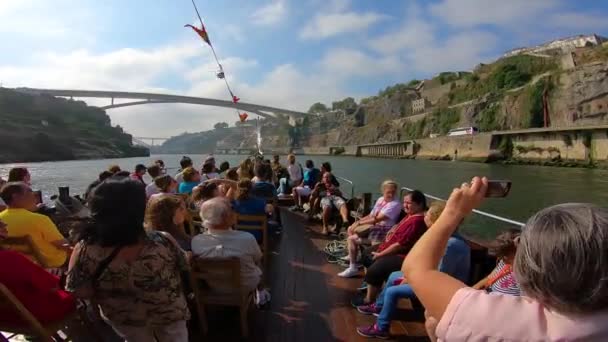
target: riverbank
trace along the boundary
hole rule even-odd
[[[537,165],[563,167],[608,168],[608,125],[596,126],[557,128],[543,128],[495,132],[462,136],[448,136],[383,143],[348,146],[308,147],[293,150],[296,154],[319,155],[339,155],[363,157],[398,159],[451,160],[488,163],[500,163],[508,165]]]

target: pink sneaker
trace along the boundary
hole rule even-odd
[[[365,315],[371,315],[378,316],[381,310],[381,307],[377,307],[375,303],[364,305],[363,305],[356,307],[357,311]]]

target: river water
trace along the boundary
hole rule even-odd
[[[395,160],[346,157],[316,156],[298,156],[298,161],[303,164],[306,159],[312,159],[318,167],[324,161],[330,161],[336,175],[352,180],[355,186],[354,193],[373,192],[375,199],[379,193],[379,186],[382,181],[389,178],[397,181],[400,185],[419,189],[425,192],[445,199],[453,188],[477,175],[486,176],[491,179],[507,179],[513,182],[512,190],[507,198],[487,200],[482,206],[482,210],[523,222],[532,214],[542,208],[563,202],[589,202],[604,206],[608,205],[608,171],[584,169],[489,164],[458,162],[413,160]],[[69,186],[72,194],[82,194],[89,183],[96,179],[98,174],[112,164],[120,165],[123,170],[132,170],[135,164],[141,163],[147,165],[157,159],[163,159],[170,173],[176,173],[182,155],[159,155],[146,158],[136,158],[12,164],[0,165],[0,176],[5,178],[10,168],[16,165],[27,166],[32,174],[33,187],[42,190],[46,201],[53,194],[57,193],[57,186]],[[507,224],[474,215],[462,225],[462,230],[469,235],[488,240],[499,231],[511,227]],[[225,155],[215,155],[218,163],[225,160],[235,167],[244,156]],[[199,155],[189,155],[198,166],[206,156]],[[344,193],[350,193],[351,188],[342,181]]]

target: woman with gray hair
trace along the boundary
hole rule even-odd
[[[608,210],[589,204],[570,203],[553,206],[542,210],[530,218],[522,231],[514,262],[515,275],[525,296],[519,297],[488,293],[468,287],[460,281],[437,271],[437,265],[446,246],[447,241],[462,219],[482,203],[487,189],[487,179],[475,177],[471,183],[466,183],[453,191],[442,214],[436,223],[430,227],[407,256],[403,265],[405,276],[427,311],[429,336],[442,341],[485,341],[489,340],[530,341],[607,341],[608,335]]]

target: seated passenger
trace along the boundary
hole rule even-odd
[[[397,223],[403,207],[396,196],[398,189],[398,184],[390,179],[382,183],[381,189],[383,196],[378,199],[370,213],[366,216],[354,222],[348,229],[348,236],[356,235],[366,241],[373,245],[382,243],[388,231]],[[405,198],[404,203],[405,206]]]
[[[230,165],[228,161],[222,161],[224,162],[220,163],[219,170],[218,170],[220,175],[223,174],[224,174],[228,171],[231,170]],[[234,170],[235,174],[236,172],[236,167]]]
[[[142,164],[137,164],[135,167],[134,171],[130,176],[131,179],[139,182],[143,184],[144,185],[146,185],[145,180],[144,182],[143,176],[146,174],[147,170],[146,166]]]
[[[217,184],[215,183],[204,183],[195,187],[193,190],[192,195],[192,199],[195,209],[199,211],[201,207],[204,202],[213,198],[223,196]]]
[[[156,178],[162,175],[162,171],[161,167],[157,164],[153,164],[147,168],[148,175],[152,178],[152,182],[146,186],[146,194],[147,198],[149,198],[153,195],[159,192],[159,190],[154,181]]]
[[[177,173],[174,178],[178,184],[180,184],[184,181],[183,176],[183,171],[187,169],[188,168],[193,166],[193,162],[190,157],[184,156],[183,156],[180,161],[180,172]]]
[[[253,168],[254,166],[252,160],[248,158],[242,161],[237,170],[237,172],[240,180],[242,178],[247,178],[252,179],[254,175],[253,174]]]
[[[303,210],[302,203],[302,198],[308,198],[316,185],[320,181],[321,177],[321,173],[319,169],[315,168],[312,160],[307,160],[303,179],[300,184],[293,189],[292,194],[295,202],[295,206],[291,209],[298,211]]]
[[[144,231],[144,214],[146,205],[145,188],[139,182],[128,179],[109,179],[96,188],[89,203],[93,219],[82,231],[70,261],[66,288],[82,298],[90,299],[99,305],[102,317],[125,341],[135,341],[188,342],[188,332],[186,323],[190,316],[182,284],[181,272],[187,270],[188,264],[185,253],[168,233],[155,231],[149,232]]]
[[[154,164],[157,165],[160,169],[160,174],[158,175],[164,175],[166,174],[166,170],[164,161],[160,159],[156,160],[155,159]],[[154,176],[153,178],[155,178]]]
[[[364,265],[369,268],[373,267],[371,276],[376,287],[381,286],[383,282],[390,273],[399,269],[405,256],[427,228],[424,219],[424,213],[426,209],[426,198],[422,192],[415,190],[405,195],[403,201],[403,207],[407,215],[396,225],[391,228],[388,233],[384,235],[384,239],[382,243],[373,245],[365,249],[361,259]],[[349,255],[349,267],[338,275],[342,277],[353,277],[360,274],[357,262],[360,246],[364,246],[369,245],[368,239],[360,237],[354,230],[349,228],[353,234],[348,236],[347,240]],[[381,263],[374,266],[373,265],[381,259]],[[368,297],[366,302],[374,299]],[[371,297],[376,297],[373,293]]]
[[[191,195],[193,188],[201,183],[201,178],[200,174],[197,170],[192,167],[189,167],[184,170],[182,174],[183,178],[183,182],[179,184],[178,192],[181,194],[186,194]]]
[[[394,318],[396,312],[398,301],[403,298],[414,299],[415,295],[411,287],[403,277],[403,272],[397,271],[390,274],[384,289],[378,296],[374,303],[356,307],[359,312],[368,315],[376,315],[378,318],[375,325],[356,328],[360,335],[367,337],[386,338],[389,336],[390,321]],[[470,269],[470,248],[465,240],[455,232],[449,240],[444,254],[438,267],[439,271],[450,275],[464,282],[468,281]],[[431,227],[443,210],[445,206],[443,202],[434,202],[426,213],[424,218],[426,226]]]
[[[257,162],[255,166],[255,175],[257,179],[254,183],[251,192],[252,196],[253,196],[267,200],[274,200],[277,196],[277,190],[272,181],[272,170],[271,165],[265,162]]]
[[[175,179],[169,175],[162,175],[154,179],[154,183],[157,189],[158,189],[158,193],[151,195],[150,199],[161,196],[165,194],[173,194],[177,193],[178,184]]]
[[[474,289],[484,289],[488,292],[493,293],[504,294],[518,296],[520,295],[519,285],[515,277],[513,269],[513,263],[517,249],[516,240],[519,240],[520,230],[512,229],[499,235],[491,246],[491,250],[498,260],[498,263],[494,270],[486,277],[473,286]]]
[[[312,191],[309,198],[309,218],[313,217],[320,207],[320,199],[321,195],[324,195],[323,188],[323,184],[320,180],[315,186]],[[324,174],[332,171],[331,164],[328,162],[324,162],[321,167],[321,171],[320,178],[322,180]],[[333,174],[331,176],[331,181],[334,186],[338,187],[341,185]]]
[[[24,183],[29,186],[31,186],[31,176],[28,169],[24,167],[17,167],[10,169],[7,182],[20,182]]]
[[[203,225],[209,230],[192,238],[192,251],[195,256],[206,258],[219,258],[238,257],[240,261],[242,285],[246,290],[251,291],[257,288],[261,280],[262,272],[258,265],[261,261],[262,255],[258,244],[253,236],[247,232],[237,231],[231,228],[236,222],[236,214],[231,207],[230,201],[224,198],[215,198],[203,203],[201,210],[201,217],[203,220]],[[208,284],[220,292],[223,284]]]
[[[466,183],[453,191],[441,216],[417,243],[407,257],[403,269],[406,278],[428,313],[429,321],[438,321],[433,337],[443,341],[546,341],[608,341],[608,266],[608,210],[591,204],[570,203],[553,206],[542,210],[531,217],[522,229],[514,263],[515,274],[525,297],[492,294],[471,288],[461,281],[436,270],[441,255],[436,252],[445,248],[447,241],[463,218],[482,203],[487,191],[487,179],[475,177],[471,183]]]
[[[184,231],[184,222],[188,214],[186,206],[182,198],[175,195],[163,194],[152,198],[147,202],[144,224],[147,231],[161,231],[170,234],[177,242],[180,247],[186,251],[190,251],[191,237]]]
[[[37,200],[33,192],[27,184],[20,182],[11,182],[4,185],[0,191],[0,196],[8,206],[9,208],[0,213],[0,218],[7,226],[9,237],[18,237],[29,236],[32,240],[33,246],[39,253],[42,260],[48,268],[60,268],[66,261],[67,253],[70,249],[68,242],[62,235],[52,221],[46,216],[32,212],[37,209]],[[33,259],[35,256],[29,256]]]
[[[326,172],[323,176],[321,184],[322,189],[321,196],[321,200],[320,204],[323,210],[322,218],[323,220],[323,227],[322,234],[327,235],[329,234],[328,226],[333,207],[338,210],[342,218],[342,228],[346,228],[349,226],[348,215],[348,209],[345,201],[342,197],[342,194],[338,186],[337,187],[333,181],[332,183],[333,176],[330,172]]]
[[[220,177],[218,173],[216,172],[215,165],[210,162],[206,162],[203,166],[202,168],[201,177],[201,181],[204,181],[214,179],[219,179]]]
[[[303,178],[303,171],[300,164],[296,164],[296,157],[292,154],[288,154],[288,165],[287,167],[288,177],[280,178],[280,183],[278,191],[280,195],[281,194],[286,195],[290,193],[292,188],[300,184]]]
[[[114,175],[115,174],[109,171],[104,171],[99,174],[98,179],[92,182],[87,188],[84,195],[84,197],[85,201],[89,196],[93,189],[100,184],[100,183]]]
[[[43,324],[61,321],[76,311],[76,302],[74,297],[69,293],[60,289],[59,278],[51,274],[18,252],[0,249],[0,283],[7,287],[34,317]],[[20,324],[26,325],[28,323],[15,314],[13,309],[3,305],[0,309],[0,319],[3,323]],[[8,234],[5,224],[0,220],[0,243]]]
[[[237,169],[235,168],[231,168],[233,169],[230,169],[225,172],[224,179],[229,180],[236,182],[238,182],[238,176]],[[231,188],[231,187],[225,184],[221,184],[219,187],[221,192],[225,195],[226,195]]]
[[[243,215],[263,215],[272,214],[274,209],[271,204],[267,204],[265,200],[252,196],[251,193],[252,185],[250,179],[243,179],[238,182],[236,199],[232,203],[234,211],[238,214]],[[251,232],[258,242],[262,240],[262,236],[260,232]],[[268,231],[271,231],[269,223],[267,225]],[[246,222],[240,222],[246,224]]]

